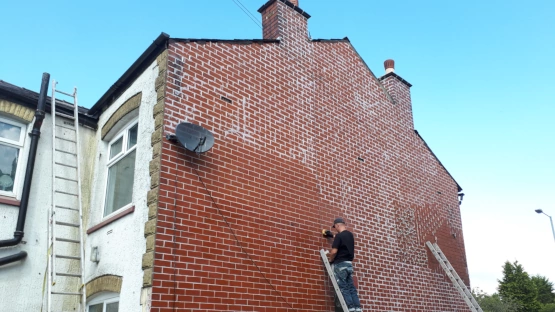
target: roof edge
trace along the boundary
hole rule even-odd
[[[109,101],[113,101],[123,93],[122,89],[126,89],[135,79],[140,71],[146,66],[145,63],[149,63],[149,60],[153,60],[161,50],[166,47],[166,43],[170,37],[167,33],[162,32],[154,41],[124,73],[104,94],[89,110],[89,114],[96,115],[101,112],[102,108],[110,105]]]
[[[458,192],[461,192],[462,190],[461,186],[458,183],[446,168],[435,154],[431,149],[424,139],[422,137],[417,130],[414,130],[415,134],[419,137],[424,144],[425,146],[430,152],[438,162],[441,166],[455,183],[456,184],[458,188]]]
[[[383,80],[389,77],[394,77],[398,79],[401,82],[408,86],[409,88],[412,87],[412,84],[411,84],[407,81],[395,73],[393,72],[389,72],[378,79]]]
[[[0,80],[0,100],[3,100],[27,107],[33,110],[36,110],[38,106],[39,93],[22,87],[17,86],[6,81]],[[79,122],[82,125],[95,129],[97,128],[97,120],[88,114],[88,109],[82,106],[78,106]],[[56,101],[65,104],[65,106],[60,105],[56,106],[56,111],[69,115],[73,115],[73,110],[68,107],[75,105],[74,104],[58,98]],[[46,96],[45,111],[47,114],[51,114],[51,96]]]
[[[192,42],[201,44],[208,43],[221,43],[244,44],[250,44],[255,43],[259,44],[272,43],[280,43],[280,39],[207,39],[199,38],[201,39],[189,38],[171,38],[172,42],[177,42],[192,43]]]
[[[351,47],[354,52],[376,81],[386,96],[391,102],[391,103],[396,104],[396,102],[392,97],[384,86],[381,81],[373,72],[366,62],[358,52],[352,43],[348,38],[349,37],[346,37],[342,40],[349,43]]]
[[[345,37],[341,39],[332,38],[326,39],[311,39],[311,42],[321,42],[328,43],[341,42],[345,42],[350,43],[350,41],[348,37]]]
[[[279,1],[290,7],[308,19],[311,17],[308,13],[301,9],[299,8],[301,7],[296,6],[291,2],[287,0],[270,0],[258,9],[258,12],[261,13],[276,1]]]

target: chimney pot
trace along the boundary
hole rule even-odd
[[[389,59],[385,61],[384,62],[385,73],[387,74],[391,72],[395,72],[394,66],[395,68],[395,63],[393,59]]]
[[[290,2],[296,6],[299,6],[298,1],[299,0],[289,0],[289,2]]]

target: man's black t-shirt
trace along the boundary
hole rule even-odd
[[[354,258],[354,237],[352,233],[346,230],[336,235],[333,243],[331,248],[337,248],[338,251],[333,261],[335,264],[346,261],[352,261]]]

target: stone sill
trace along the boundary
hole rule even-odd
[[[135,209],[135,206],[131,206],[131,207],[124,209],[120,212],[107,219],[88,229],[86,233],[89,234],[93,233],[110,224],[117,220],[122,218],[127,215],[133,213]]]
[[[19,207],[21,203],[21,201],[11,197],[3,196],[0,195],[0,204],[5,204],[13,206]]]

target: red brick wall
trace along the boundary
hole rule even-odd
[[[197,156],[168,141],[163,143],[152,302],[152,311],[196,310],[219,311],[333,311],[331,286],[325,273],[317,250],[330,245],[319,235],[322,228],[328,228],[335,217],[344,217],[357,238],[356,272],[362,304],[366,311],[465,311],[464,303],[424,245],[426,240],[437,241],[463,278],[468,282],[456,185],[407,123],[406,110],[391,101],[348,42],[311,42],[301,34],[285,36],[281,43],[253,44],[172,41],[169,47],[164,133],[172,133],[179,122],[187,121],[202,125],[214,134],[216,142],[210,152]],[[273,286],[274,290],[241,249],[193,170],[197,169],[242,246]],[[284,28],[302,28],[300,14],[277,0],[289,22]]]

